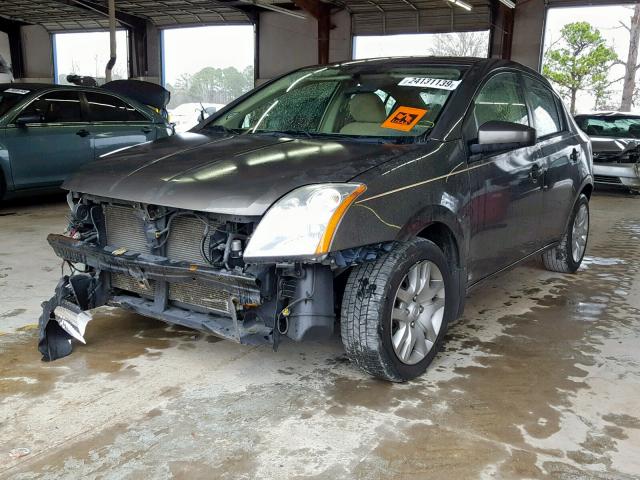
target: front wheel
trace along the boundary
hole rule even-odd
[[[581,194],[574,207],[571,218],[566,231],[562,238],[560,243],[555,247],[544,252],[542,256],[543,262],[547,270],[562,273],[575,273],[579,268],[585,255],[589,233],[590,223],[589,201],[585,195]]]
[[[422,239],[415,239],[400,245],[374,262],[364,264],[354,268],[349,277],[342,304],[341,317],[341,333],[346,352],[351,361],[369,374],[389,381],[400,382],[410,380],[424,373],[438,351],[448,325],[457,310],[458,302],[458,292],[452,280],[451,269],[442,251],[432,242]]]

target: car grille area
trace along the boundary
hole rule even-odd
[[[219,313],[230,314],[231,297],[228,293],[197,282],[190,282],[188,283],[175,283],[169,284],[169,290],[168,297],[170,301],[177,302],[187,307],[193,307],[207,311]]]
[[[594,175],[594,181],[598,183],[613,184],[622,184],[622,180],[618,177],[614,177],[601,175]]]
[[[144,224],[142,219],[134,209],[130,207],[111,205],[103,206],[106,235],[106,241],[107,245],[117,248],[123,248],[132,253],[149,253],[149,250],[144,232]]]
[[[149,289],[141,282],[128,275],[120,273],[111,273],[111,286],[144,297],[153,298],[155,294],[155,283],[153,280],[149,281]]]
[[[152,253],[147,243],[142,215],[134,207],[106,204],[103,208],[107,245],[115,249],[124,248],[129,253]],[[165,255],[169,260],[188,262],[194,264],[206,264],[201,252],[202,240],[205,234],[206,225],[201,219],[189,214],[179,214],[173,218],[165,246]],[[209,313],[232,315],[231,294],[198,281],[168,283],[167,301],[179,307]],[[149,288],[129,274],[112,272],[111,277],[111,287],[145,298],[155,298],[156,282],[149,281]]]
[[[146,239],[143,220],[140,212],[131,207],[116,205],[103,205],[107,245],[114,248],[124,248],[130,253],[152,253]],[[181,214],[173,218],[166,244],[166,257],[173,261],[183,261],[198,264],[207,264],[202,255],[202,242],[206,227],[205,223],[195,215]]]

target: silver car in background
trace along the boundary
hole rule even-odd
[[[632,114],[624,112],[599,112],[595,113],[577,115],[575,119],[579,127],[591,138],[593,151],[594,171],[595,183],[624,188],[634,192],[640,193],[640,114]]]

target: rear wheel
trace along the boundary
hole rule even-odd
[[[590,224],[589,202],[586,196],[582,193],[576,203],[567,229],[560,242],[557,246],[543,253],[542,258],[545,266],[548,270],[561,273],[575,273],[579,268],[585,255],[588,239]]]
[[[455,314],[458,305],[457,292],[452,281],[451,270],[443,253],[435,244],[427,240],[417,239],[400,245],[376,261],[358,266],[350,274],[342,303],[341,322],[342,339],[347,353],[352,362],[371,375],[395,382],[410,380],[424,373],[436,354],[441,344],[449,322]]]

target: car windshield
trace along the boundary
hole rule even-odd
[[[631,116],[627,117],[621,116],[610,117],[602,116],[595,116],[591,117],[585,116],[579,116],[576,120],[580,128],[586,133],[591,136],[619,138],[631,138],[640,139],[640,117],[636,116]]]
[[[364,139],[407,141],[423,135],[433,128],[453,91],[459,86],[462,71],[459,67],[421,67],[391,68],[383,72],[370,70],[353,62],[334,67],[305,69],[292,73],[257,91],[211,122],[206,127],[233,131],[245,134],[263,134],[284,133],[293,135],[350,137]]]
[[[29,91],[15,88],[8,88],[3,91],[0,91],[0,118],[6,113],[24,97],[26,93],[29,93]]]

